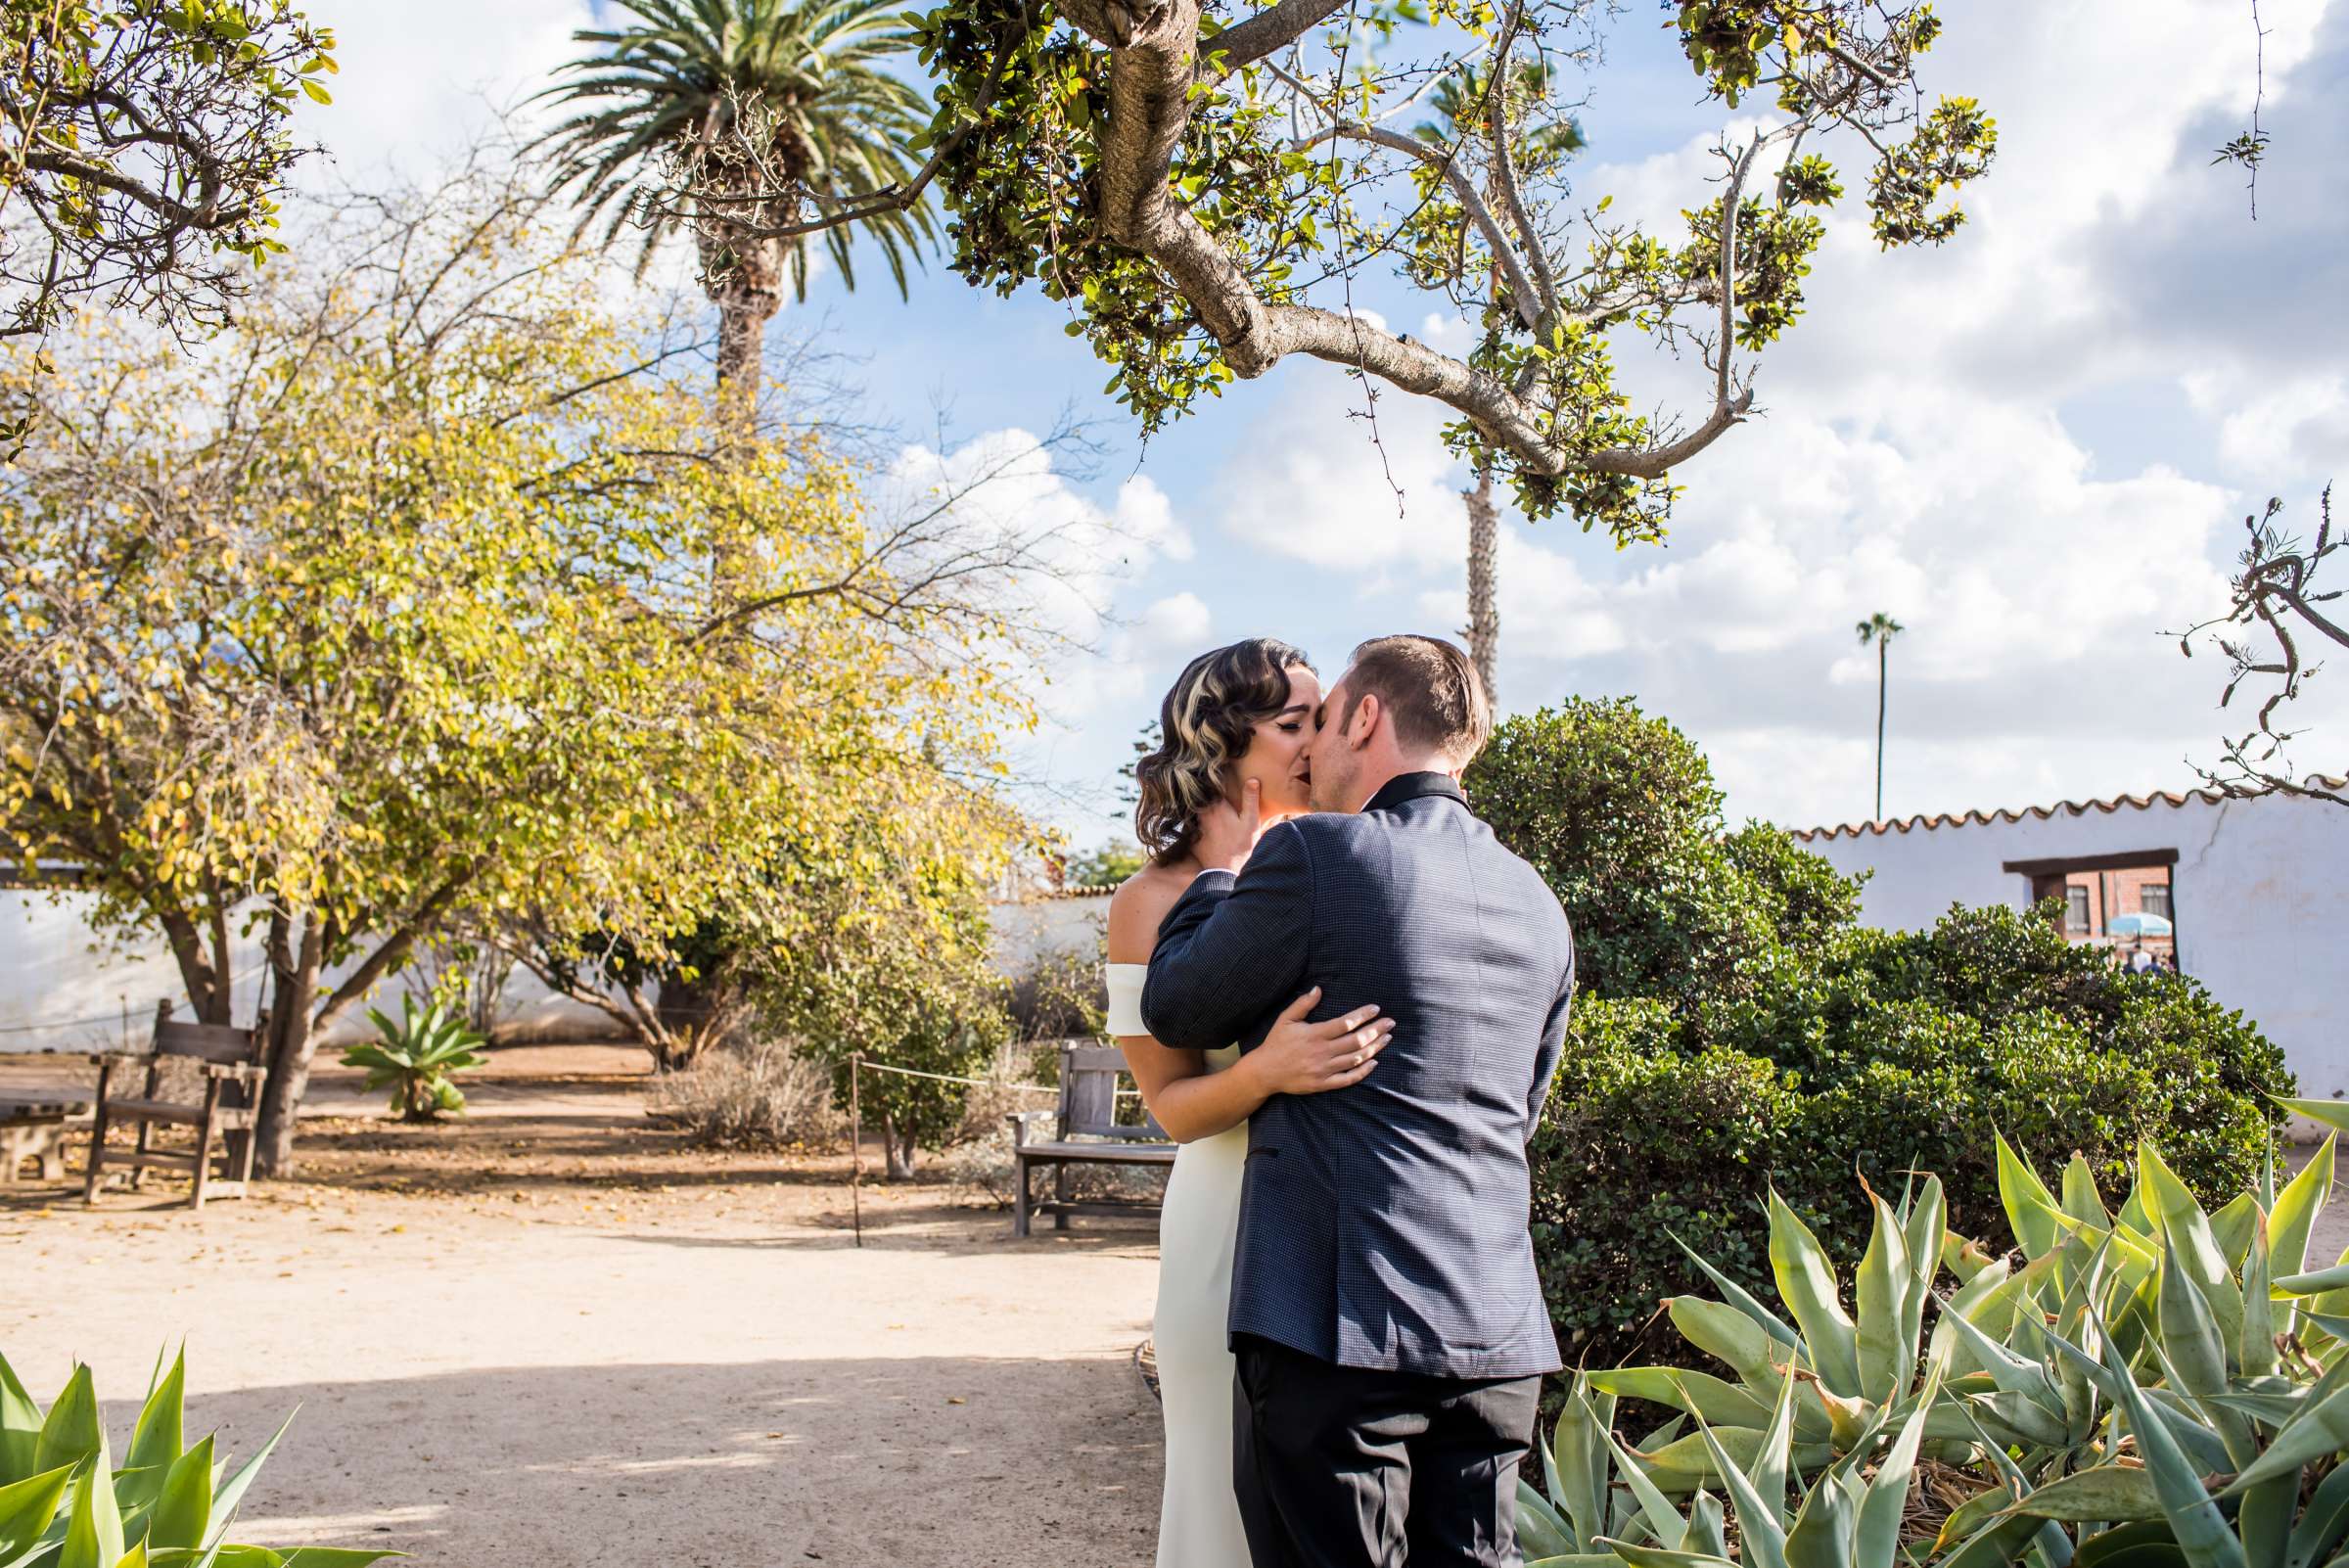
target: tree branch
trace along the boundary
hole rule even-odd
[[[1206,66],[1217,80],[1290,45],[1344,6],[1347,0],[1278,0],[1274,6],[1255,14],[1209,39]]]
[[[1441,151],[1396,131],[1353,121],[1338,121],[1293,143],[1293,150],[1303,153],[1326,141],[1342,136],[1368,142],[1410,157],[1437,169],[1477,227],[1507,276],[1521,321],[1531,332],[1540,330],[1543,298],[1529,281],[1525,264],[1466,171],[1457,166],[1458,149]]]
[[[1488,98],[1487,126],[1493,158],[1493,176],[1529,260],[1539,294],[1541,321],[1553,319],[1559,307],[1554,279],[1520,187],[1509,149],[1509,135],[1507,127],[1509,61],[1521,16],[1521,5],[1512,3],[1495,53]]]

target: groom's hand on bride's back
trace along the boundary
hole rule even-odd
[[[1314,1024],[1307,1017],[1322,996],[1317,986],[1298,997],[1281,1014],[1263,1042],[1245,1054],[1233,1071],[1246,1073],[1266,1094],[1313,1094],[1349,1086],[1369,1075],[1396,1026],[1376,1005],[1359,1007],[1339,1017]]]

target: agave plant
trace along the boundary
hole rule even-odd
[[[359,1568],[398,1552],[323,1547],[270,1548],[226,1541],[237,1509],[257,1472],[284,1434],[284,1426],[230,1478],[211,1435],[191,1446],[184,1441],[184,1355],[150,1389],[120,1469],[114,1466],[89,1367],[77,1364],[67,1386],[45,1413],[28,1395],[4,1358],[0,1358],[0,1564],[8,1568]]]
[[[2017,1314],[2026,1330],[2011,1347],[1989,1347],[1970,1326],[1958,1328],[2004,1380],[2046,1404],[2050,1363],[2020,1352],[2023,1340],[2044,1342],[2065,1380],[2097,1407],[2094,1440],[2055,1455],[2015,1454],[2002,1490],[1953,1513],[1937,1547],[1972,1551],[1974,1564],[2011,1560],[2027,1519],[2063,1532],[2058,1552],[2089,1568],[2127,1552],[2130,1568],[2307,1568],[2336,1560],[2349,1526],[2349,1323],[2338,1313],[2349,1293],[2349,1259],[2311,1270],[2308,1243],[2332,1186],[2337,1149],[2329,1137],[2305,1168],[2279,1191],[2272,1166],[2258,1188],[2208,1214],[2150,1146],[2141,1147],[2137,1191],[2110,1217],[2071,1172],[2060,1200],[2009,1150],[2002,1149],[2002,1193],[2020,1245],[2072,1276],[2079,1309],[2045,1323],[2037,1312]]]
[[[1621,1368],[1589,1374],[1590,1387],[1603,1396],[1648,1400],[1696,1417],[1706,1429],[1632,1455],[1668,1492],[1684,1492],[1720,1477],[1717,1451],[1750,1463],[1781,1408],[1789,1410],[1792,1462],[1807,1472],[1828,1464],[1927,1401],[1921,1347],[1926,1303],[1944,1264],[1962,1276],[1978,1279],[1989,1267],[1985,1256],[1950,1244],[1942,1183],[1929,1176],[1911,1186],[1897,1209],[1872,1191],[1873,1232],[1854,1277],[1850,1309],[1828,1255],[1809,1226],[1773,1192],[1768,1202],[1771,1264],[1782,1311],[1772,1310],[1692,1250],[1689,1255],[1722,1293],[1720,1301],[1686,1294],[1666,1302],[1667,1314],[1683,1338],[1727,1366],[1735,1378],[1670,1366]],[[1931,1435],[1973,1442],[1970,1429],[1947,1425]],[[1794,1398],[1789,1386],[1799,1380],[1806,1391]]]
[[[462,1113],[465,1098],[448,1075],[485,1061],[475,1049],[484,1041],[442,1003],[434,1000],[420,1010],[413,994],[402,996],[402,1017],[395,1022],[378,1008],[368,1010],[381,1038],[352,1047],[342,1057],[343,1065],[368,1068],[366,1089],[392,1089],[391,1107],[401,1121],[433,1121],[443,1113]]]
[[[1936,1402],[1938,1368],[1930,1368],[1900,1413],[1887,1402],[1872,1406],[1868,1424],[1806,1485],[1796,1430],[1798,1377],[1784,1377],[1767,1423],[1745,1444],[1698,1414],[1691,1440],[1707,1452],[1728,1505],[1698,1485],[1683,1514],[1659,1480],[1656,1467],[1604,1430],[1615,1401],[1590,1376],[1579,1374],[1553,1442],[1542,1451],[1548,1500],[1520,1482],[1518,1537],[1531,1568],[1896,1568],[1911,1484]],[[1727,1545],[1729,1517],[1734,1516],[1739,1554],[1733,1564]]]
[[[1773,1257],[1792,1324],[1725,1287],[1726,1303],[1675,1302],[1681,1330],[1739,1371],[1739,1383],[1658,1367],[1579,1379],[1544,1467],[1551,1497],[1522,1501],[1527,1551],[1566,1563],[1609,1553],[1631,1568],[1710,1568],[1723,1561],[1709,1483],[1729,1499],[1743,1568],[1999,1568],[2030,1558],[2036,1568],[2326,1568],[2349,1560],[2349,1260],[2311,1269],[2308,1242],[2332,1186],[2336,1149],[2329,1138],[2298,1176],[2279,1189],[2272,1167],[2257,1188],[2209,1213],[2150,1145],[2140,1147],[2135,1191],[2111,1210],[2076,1156],[2053,1190],[2002,1139],[1998,1151],[2002,1199],[2022,1262],[2014,1267],[1953,1235],[1939,1237],[1938,1260],[1956,1276],[1908,1388],[1907,1298],[1896,1287],[1894,1230],[1917,1258],[1930,1235],[1931,1188],[1897,1213],[1879,1202],[1872,1243],[1855,1283],[1858,1318],[1843,1312],[1833,1276],[1789,1217],[1773,1213]],[[1694,1438],[1629,1447],[1609,1438],[1606,1468],[1592,1468],[1589,1423],[1611,1412],[1615,1390],[1662,1400],[1696,1417]],[[1943,1459],[1971,1465],[1981,1491],[1947,1515],[1933,1541],[1902,1540],[1915,1462],[1938,1445]],[[1812,1480],[1801,1436],[1804,1405],[1816,1402],[1824,1420],[1828,1457]],[[1685,1516],[1669,1500],[1675,1484],[1689,1485],[1691,1441],[1707,1460]],[[1766,1386],[1776,1398],[1757,1432],[1748,1402]],[[1932,1286],[1936,1269],[1911,1264],[1907,1278]]]

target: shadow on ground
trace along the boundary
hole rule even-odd
[[[1131,1361],[926,1359],[501,1369],[417,1378],[255,1388],[192,1400],[191,1432],[218,1429],[237,1453],[250,1453],[297,1405],[301,1411],[248,1500],[238,1539],[399,1549],[425,1564],[486,1568],[525,1563],[706,1565],[714,1568],[815,1562],[887,1568],[940,1561],[965,1568],[1126,1568],[1150,1561],[1158,1501],[1158,1412]],[[463,1332],[462,1325],[386,1324],[388,1360],[404,1332]],[[1038,1453],[1037,1422],[1049,1424],[1045,1462],[1009,1463],[1006,1454]],[[776,1301],[745,1311],[821,1311],[821,1304]],[[644,1335],[660,1337],[660,1303],[645,1302]],[[110,1425],[127,1426],[136,1409],[109,1405]]]

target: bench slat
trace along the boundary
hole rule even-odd
[[[1083,1143],[1055,1141],[1023,1145],[1015,1151],[1024,1162],[1061,1163],[1172,1164],[1178,1151],[1177,1146],[1171,1144]]]
[[[195,1127],[203,1125],[203,1106],[166,1101],[130,1098],[110,1098],[106,1104],[110,1120],[143,1121]],[[253,1113],[250,1109],[221,1106],[214,1109],[213,1122],[215,1129],[234,1130],[249,1127]]]

